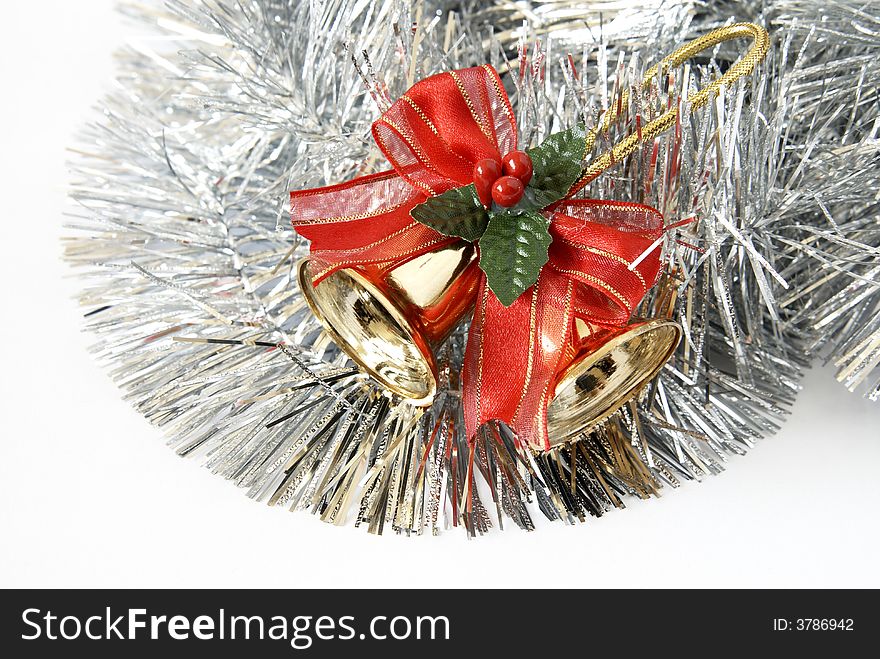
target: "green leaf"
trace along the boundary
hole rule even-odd
[[[583,126],[578,125],[567,130],[551,134],[540,146],[526,150],[533,162],[533,176],[518,207],[530,210],[539,210],[563,198],[581,174],[586,143]]]
[[[548,249],[553,239],[548,232],[550,221],[538,213],[516,208],[492,214],[488,227],[480,240],[480,267],[487,276],[488,285],[502,304],[509,306],[526,290],[536,282],[543,266],[548,261]]]
[[[460,237],[470,242],[478,240],[483,234],[489,222],[488,212],[479,200],[474,184],[451,190],[430,198],[412,209],[409,214],[417,221],[435,230],[444,235]]]

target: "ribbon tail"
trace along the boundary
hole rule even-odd
[[[339,185],[290,193],[292,224],[298,233],[311,241],[310,252],[312,263],[313,281],[316,285],[335,271],[347,267],[374,264],[388,264],[392,267],[455,241],[415,221],[410,215],[411,209],[426,198],[392,171],[358,178]]]
[[[491,292],[483,279],[469,335],[463,373],[463,402],[466,430],[470,438],[486,421],[497,420],[506,423],[532,450],[545,450],[550,447],[546,420],[547,408],[552,398],[558,368],[568,346],[573,316],[573,281],[549,268],[545,268],[536,284],[508,307],[504,307]]]
[[[657,278],[661,267],[660,250],[646,251],[663,236],[663,217],[656,209],[640,204],[594,200],[575,200],[562,205],[552,214],[550,259],[547,266],[575,281],[575,315],[601,325],[616,327],[625,325]]]
[[[335,272],[341,269],[362,266],[378,266],[382,269],[392,269],[424,254],[457,242],[458,238],[445,236],[415,221],[411,221],[384,238],[369,244],[350,249],[316,249],[313,244],[310,256],[313,264],[312,269],[313,283],[316,285]]]

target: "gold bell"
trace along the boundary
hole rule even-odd
[[[298,268],[299,286],[310,308],[340,348],[379,383],[418,406],[430,405],[437,391],[437,369],[432,349],[446,338],[472,307],[479,284],[478,256],[473,244],[461,241],[411,260],[397,267],[361,266],[338,270],[314,287],[310,259],[303,259]]]
[[[548,435],[553,447],[576,439],[605,420],[638,394],[659,372],[676,350],[682,334],[680,326],[672,320],[658,319],[632,322],[623,328],[612,329],[598,328],[577,318],[575,322],[572,359],[562,368],[555,384],[555,393],[547,411]]]

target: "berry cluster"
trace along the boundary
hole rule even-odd
[[[506,208],[514,207],[521,199],[526,186],[532,178],[533,166],[530,156],[523,151],[512,151],[505,155],[500,163],[496,160],[491,158],[481,159],[474,167],[473,178],[477,193],[481,202],[488,208],[493,200],[499,206]]]

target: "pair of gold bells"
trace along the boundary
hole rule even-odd
[[[388,271],[372,265],[339,270],[314,287],[310,260],[301,261],[298,272],[299,284],[310,307],[340,348],[377,382],[417,406],[430,406],[436,393],[438,378],[434,350],[471,311],[480,280],[475,247],[463,241],[419,257]],[[548,408],[548,434],[553,445],[572,440],[609,417],[651,381],[674,352],[682,333],[677,323],[668,320],[657,319],[637,322],[616,330],[597,330],[576,319],[573,338],[574,354],[559,368],[554,397]]]
[[[298,269],[298,283],[309,306],[339,347],[378,383],[417,406],[430,406],[437,391],[438,375],[433,351],[472,310],[479,283],[478,257],[474,245],[463,241],[420,256],[390,270],[377,265],[341,269],[314,286],[311,262],[304,258]],[[628,326],[615,329],[597,329],[576,318],[571,349],[557,371],[553,398],[548,408],[548,433],[552,446],[571,441],[606,420],[651,382],[674,353],[683,333],[679,325],[669,319],[632,320]],[[752,48],[720,77],[688,99],[693,110],[705,104],[719,89],[750,73],[766,54],[770,41],[765,29],[744,22],[716,30],[681,47],[646,73],[645,86],[658,74],[725,40],[746,37],[752,40]],[[653,139],[676,122],[675,107],[647,124],[640,135],[631,135],[589,164],[581,179],[591,180],[610,166],[635,152],[640,142]],[[590,147],[599,130],[605,130],[613,117],[606,116],[606,122],[587,137]]]

